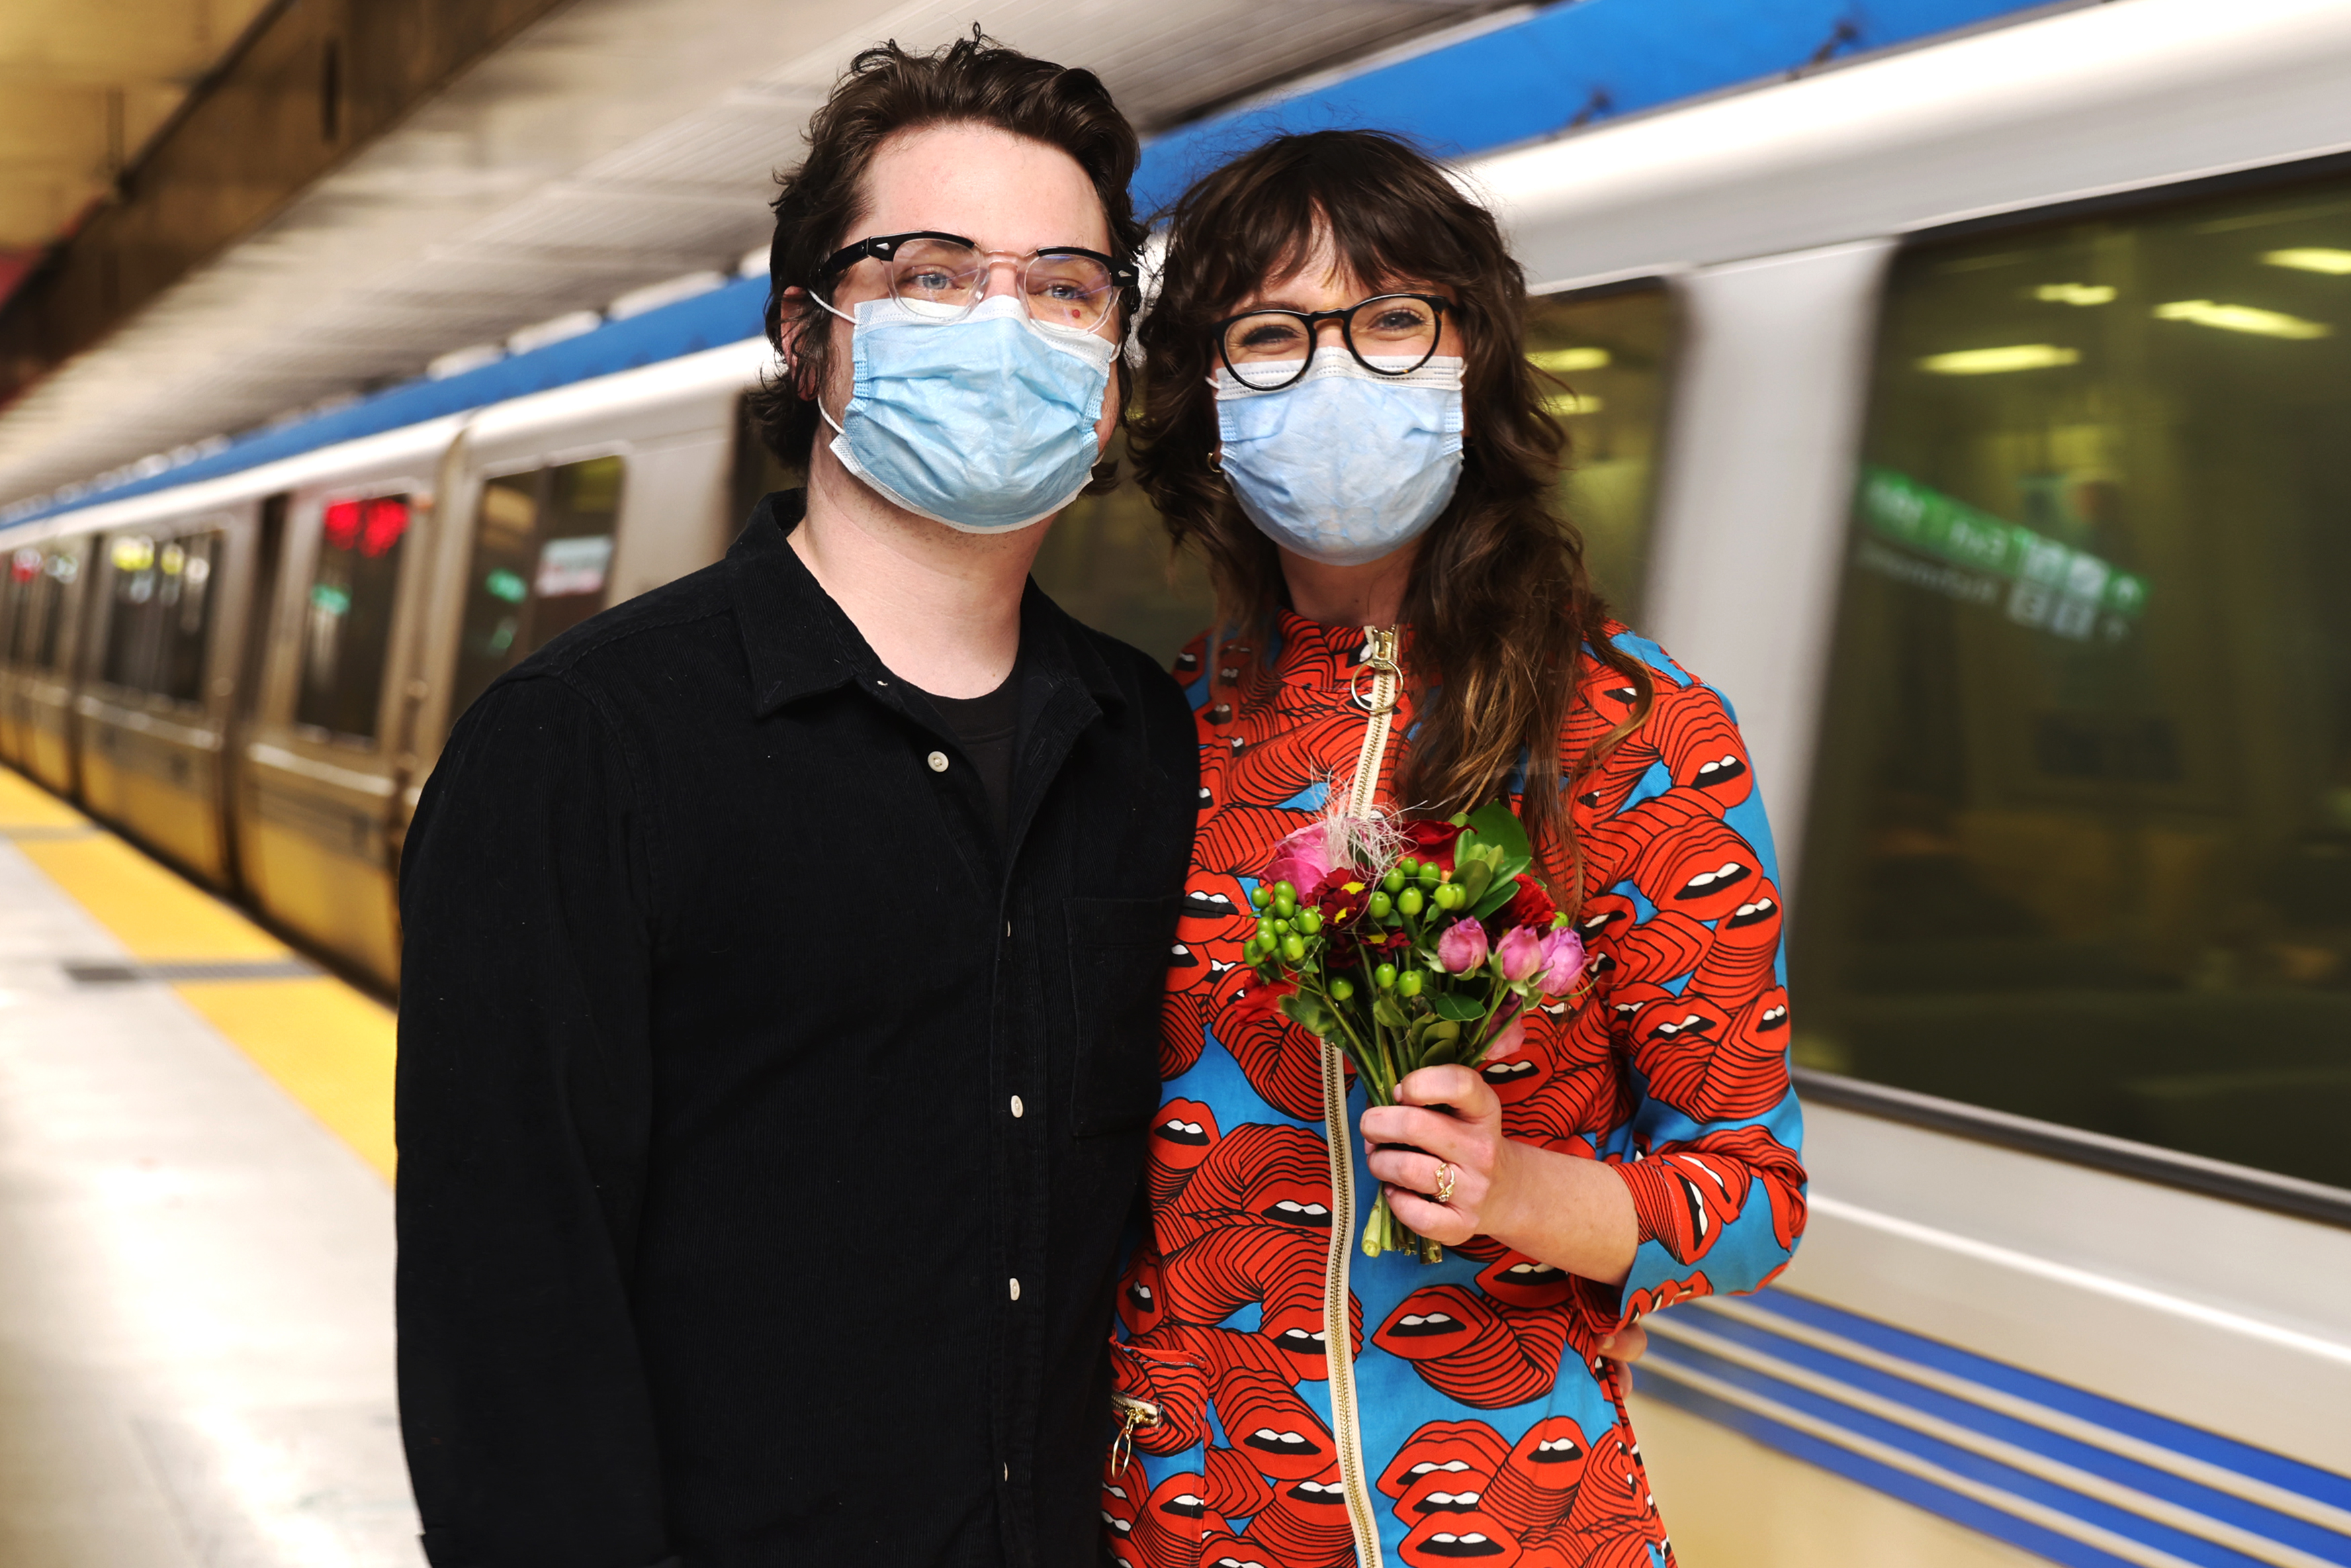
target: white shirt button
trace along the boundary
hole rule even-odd
[[[932,771],[943,774],[949,767],[949,759],[943,752],[934,751],[928,754],[927,763]]]
[[[1016,1118],[1021,1118],[1025,1114],[1025,1107],[1022,1098],[1017,1095],[1010,1096],[1010,1109],[1012,1116]]]
[[[1009,1280],[1009,1293],[1010,1299],[1017,1302],[1020,1295],[1020,1283],[1017,1278]]]

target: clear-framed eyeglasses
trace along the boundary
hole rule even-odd
[[[820,281],[833,278],[859,262],[871,259],[881,265],[890,296],[928,316],[950,321],[970,314],[986,296],[994,267],[1009,263],[1015,269],[1016,291],[1032,318],[1047,326],[1092,331],[1102,325],[1137,276],[1134,267],[1081,246],[1053,246],[1021,254],[983,251],[969,238],[928,231],[865,238],[835,252],[817,272]]]
[[[1346,348],[1364,369],[1384,376],[1404,376],[1419,368],[1435,355],[1440,338],[1442,317],[1451,302],[1436,296],[1398,293],[1376,296],[1344,309],[1317,312],[1269,308],[1244,313],[1217,324],[1217,341],[1223,364],[1243,386],[1254,390],[1276,390],[1300,380],[1310,366],[1322,322],[1337,319]]]

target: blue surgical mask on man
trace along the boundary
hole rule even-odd
[[[1425,532],[1451,501],[1462,470],[1462,359],[1437,357],[1402,375],[1379,375],[1338,346],[1318,350],[1302,379],[1273,391],[1254,391],[1221,367],[1215,379],[1223,472],[1246,514],[1274,542],[1316,562],[1337,566],[1361,565],[1388,555]]]
[[[837,432],[830,449],[849,472],[904,509],[967,533],[1004,533],[1040,522],[1070,504],[1090,481],[1101,450],[1096,432],[1116,345],[1095,333],[1040,324],[1013,295],[984,298],[970,313],[935,314],[892,296],[858,303],[852,315],[824,306],[852,323],[853,392],[838,422],[818,407]]]

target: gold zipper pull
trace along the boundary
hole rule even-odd
[[[1131,1459],[1135,1431],[1141,1428],[1155,1428],[1160,1424],[1162,1417],[1159,1407],[1151,1402],[1113,1391],[1111,1400],[1121,1415],[1121,1428],[1113,1446],[1111,1467],[1113,1474],[1123,1474]]]

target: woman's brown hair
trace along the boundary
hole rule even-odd
[[[1211,461],[1219,436],[1211,379],[1218,365],[1214,328],[1264,281],[1293,273],[1323,247],[1366,289],[1427,287],[1449,296],[1464,353],[1464,468],[1453,500],[1422,537],[1405,597],[1418,718],[1399,770],[1398,797],[1417,812],[1441,816],[1501,796],[1524,762],[1521,815],[1547,868],[1571,905],[1580,899],[1580,867],[1561,790],[1538,787],[1561,743],[1583,648],[1627,677],[1641,695],[1631,716],[1570,764],[1580,776],[1646,715],[1654,691],[1647,670],[1602,635],[1607,609],[1584,568],[1581,535],[1554,505],[1567,436],[1542,407],[1547,388],[1522,351],[1526,284],[1490,213],[1458,190],[1439,165],[1396,138],[1367,130],[1329,130],[1277,138],[1198,180],[1173,206],[1159,296],[1141,327],[1144,396],[1130,436],[1135,469],[1178,545],[1198,545],[1217,588],[1219,627],[1263,635],[1285,592],[1277,546],[1248,519]]]

